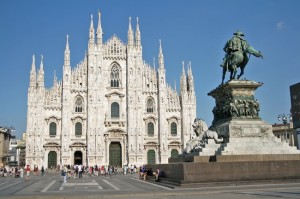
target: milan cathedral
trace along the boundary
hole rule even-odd
[[[157,69],[143,60],[143,49],[141,43],[141,35],[138,20],[134,31],[129,17],[128,40],[126,45],[115,34],[103,43],[103,33],[101,25],[101,16],[99,11],[97,28],[95,31],[92,16],[89,31],[88,49],[80,63],[71,68],[69,42],[68,35],[64,53],[63,76],[59,82],[54,74],[54,82],[52,88],[44,88],[44,69],[42,56],[39,70],[36,69],[35,56],[33,58],[30,74],[30,82],[28,92],[28,102],[26,144],[26,164],[48,167],[67,164],[72,165],[78,164],[89,165],[113,165],[120,166],[125,164],[134,165],[140,165],[148,163],[167,163],[169,157],[175,157],[182,152],[186,144],[194,134],[191,125],[196,117],[196,99],[191,64],[182,64],[182,73],[180,79],[180,91],[178,92],[166,83],[166,73],[161,41],[159,44],[158,63]]]

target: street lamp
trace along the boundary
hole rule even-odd
[[[282,121],[285,127],[285,138],[286,142],[288,142],[287,137],[287,124],[289,119],[289,123],[292,119],[292,116],[290,114],[286,114],[282,113],[284,114],[279,114],[278,117],[278,121]]]

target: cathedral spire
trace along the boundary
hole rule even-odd
[[[137,47],[141,47],[141,35],[139,27],[138,17],[137,19],[136,31],[135,36],[136,34],[136,45]]]
[[[163,90],[166,85],[165,76],[164,60],[162,50],[161,40],[159,40],[160,44],[159,50],[158,61],[158,71],[159,85]]]
[[[56,74],[56,70],[54,70],[54,76],[53,83],[53,87],[55,87],[58,83]]]
[[[44,72],[43,65],[43,55],[41,55],[40,71],[43,72]]]
[[[185,72],[184,61],[182,61],[182,75],[186,76],[185,75]]]
[[[64,58],[64,66],[66,67],[70,67],[70,56],[69,41],[69,37],[67,34],[66,49],[65,47]]]
[[[159,51],[158,60],[159,58],[158,62],[159,60],[159,68],[164,68],[164,59],[162,51],[162,47],[161,40],[159,40],[160,44]]]
[[[85,51],[84,62],[87,66],[87,51]]]
[[[194,91],[194,82],[192,73],[191,62],[189,62],[188,75],[187,79],[188,77],[188,83],[189,91]]]
[[[33,53],[32,60],[31,72],[35,72],[34,73],[36,72],[35,67],[35,56]]]
[[[129,17],[129,22],[128,37],[128,45],[129,47],[133,47],[134,43],[134,37],[132,29],[131,21],[131,17]]]
[[[97,44],[102,44],[102,39],[103,33],[101,25],[101,14],[99,10],[98,12],[98,20],[97,35]]]
[[[67,34],[66,43],[66,47],[64,53],[64,58],[63,75],[63,82],[64,86],[68,85],[70,83],[68,83],[70,79],[69,76],[70,78],[71,73],[70,56],[69,40],[69,36]]]
[[[38,82],[37,82],[39,87],[44,87],[44,76],[43,61],[43,55],[41,55],[41,61],[40,68],[38,74]]]
[[[91,15],[91,20],[89,32],[89,44],[94,44],[95,41],[94,32],[93,17],[93,15]]]
[[[35,55],[33,55],[32,58],[32,64],[30,74],[30,87],[35,87],[36,85],[36,77],[35,62]]]
[[[180,83],[180,87],[181,91],[187,91],[187,79],[185,71],[184,60],[182,63],[182,71]]]

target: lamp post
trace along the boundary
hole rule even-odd
[[[292,119],[292,116],[290,114],[286,114],[282,113],[284,114],[279,114],[278,117],[278,121],[282,121],[285,127],[285,138],[286,142],[288,142],[287,137],[287,124],[289,120],[289,123]]]

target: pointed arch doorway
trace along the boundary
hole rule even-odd
[[[80,151],[76,151],[74,154],[74,165],[78,165],[82,164],[82,158],[83,160],[82,156],[82,152]]]
[[[121,168],[122,164],[122,155],[121,144],[118,142],[112,142],[109,147],[109,165],[116,166],[120,166]]]

